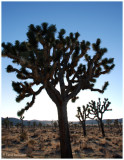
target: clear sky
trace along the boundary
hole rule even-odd
[[[110,84],[104,94],[100,94],[95,92],[85,91],[81,91],[79,95],[80,99],[75,102],[74,104],[70,102],[68,104],[68,116],[69,120],[78,120],[75,116],[77,112],[77,106],[81,106],[87,104],[91,100],[98,100],[99,96],[102,100],[107,97],[111,103],[110,109],[112,107],[112,112],[105,113],[104,118],[122,118],[123,114],[122,97],[122,2],[2,2],[2,42],[9,42],[13,43],[17,40],[22,41],[27,41],[26,33],[29,25],[32,24],[39,25],[44,22],[48,22],[50,24],[56,24],[58,31],[62,28],[66,29],[66,33],[74,32],[78,31],[81,35],[79,40],[84,40],[89,41],[93,44],[99,37],[102,41],[101,47],[106,47],[108,51],[105,56],[111,58],[115,58],[115,66],[114,70],[110,72],[110,74],[102,76],[97,80],[97,84],[96,86],[101,88],[105,81],[109,81],[109,85]],[[7,73],[5,69],[7,65],[11,64],[11,60],[7,58],[2,58],[2,72],[1,77],[2,81],[1,100],[2,98],[1,107],[1,117],[17,117],[17,111],[24,107],[27,101],[23,101],[20,103],[16,103],[15,99],[16,97],[16,92],[13,91],[11,84],[12,81],[17,81],[16,77],[14,73]],[[25,119],[52,120],[57,120],[57,110],[55,105],[48,96],[44,90],[40,95],[37,96],[36,101],[33,107],[25,113]]]

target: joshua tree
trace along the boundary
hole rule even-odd
[[[114,127],[117,128],[118,128],[118,132],[120,132],[120,134],[122,130],[122,126],[121,121],[120,123],[118,119],[115,119],[114,122]]]
[[[118,119],[115,119],[114,122],[114,127],[117,128],[119,127],[119,123]]]
[[[55,130],[58,126],[58,125],[57,121],[54,121],[53,123]]]
[[[16,124],[17,129],[18,131],[18,128],[22,125],[19,123]]]
[[[10,127],[13,127],[14,126],[13,122],[10,122]]]
[[[106,122],[108,129],[109,127],[111,131],[112,129],[112,125],[111,127],[112,123],[112,120],[111,119],[107,119]]]
[[[82,106],[83,110],[81,113],[81,107],[77,107],[77,112],[78,112],[76,116],[80,121],[83,129],[83,135],[86,136],[86,123],[85,125],[86,118],[89,118],[89,114],[88,105],[85,107],[84,105]]]
[[[24,117],[22,114],[20,117],[21,122],[22,134],[24,130],[23,131],[24,127],[23,121]]]
[[[99,97],[99,100],[96,105],[96,102],[92,100],[91,103],[90,101],[88,106],[91,108],[89,110],[90,114],[94,115],[94,120],[96,118],[99,122],[101,129],[103,137],[105,137],[104,126],[103,121],[102,123],[103,115],[105,112],[106,111],[110,111],[113,109],[108,109],[109,105],[110,107],[111,102],[107,101],[109,100],[105,98],[103,102],[103,105],[101,105],[101,102]]]
[[[41,130],[42,125],[42,124],[43,123],[39,122],[38,126]]]
[[[6,128],[7,129],[9,130],[10,124],[9,118],[7,116],[4,120],[3,118],[3,124]]]
[[[95,53],[92,57],[87,54],[87,52],[90,48],[90,42],[82,41],[80,43],[78,39],[80,35],[78,32],[74,33],[70,33],[69,36],[65,36],[66,30],[62,29],[58,32],[58,36],[55,35],[56,31],[56,25],[49,25],[46,23],[42,23],[42,25],[35,26],[32,24],[29,26],[27,34],[27,41],[21,42],[15,40],[15,44],[7,43],[8,44],[2,43],[3,50],[2,51],[2,57],[8,57],[14,60],[12,62],[17,64],[21,67],[16,68],[12,65],[8,65],[7,72],[16,72],[17,78],[21,80],[26,80],[23,82],[12,82],[13,89],[18,93],[18,95],[15,101],[19,102],[25,98],[32,96],[32,100],[28,103],[26,105],[18,114],[20,116],[27,110],[35,103],[36,96],[44,89],[55,104],[56,104],[58,112],[58,117],[60,137],[61,158],[72,158],[72,153],[70,141],[70,137],[68,124],[67,109],[67,104],[69,100],[75,101],[77,98],[77,94],[82,90],[88,89],[92,91],[97,91],[100,93],[104,93],[104,91],[108,85],[108,81],[103,85],[102,89],[94,88],[95,83],[97,78],[101,75],[109,73],[114,67],[114,58],[102,58],[107,51],[107,48],[100,48],[101,40],[97,38],[96,43],[92,43],[92,47]],[[57,84],[59,84],[60,88],[58,90]],[[33,88],[37,86],[37,91]],[[81,63],[85,60],[84,64]]]
[[[31,124],[30,120],[29,122],[28,120],[28,130],[30,128]]]
[[[33,123],[34,131],[37,125],[35,121]]]

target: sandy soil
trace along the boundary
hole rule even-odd
[[[22,135],[21,130],[22,129],[15,127],[13,127],[8,130],[9,129],[2,128],[2,158],[61,158],[60,153],[59,133],[58,128],[56,129],[51,127],[34,128],[24,128],[24,132]],[[101,132],[98,128],[99,127],[87,126],[87,136],[85,137],[83,136],[83,132],[81,127],[76,127],[78,128],[70,127],[71,143],[73,155],[74,158],[122,158],[122,143],[123,145],[122,138],[122,131],[121,131],[117,128],[112,127],[112,129],[105,127],[106,138],[103,138]]]

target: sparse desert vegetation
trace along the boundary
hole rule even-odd
[[[36,126],[29,126],[31,127],[26,126],[24,127],[24,131],[22,133],[22,130],[20,126],[13,126],[8,129],[5,127],[2,128],[2,158],[61,158],[60,149],[60,144],[59,131],[58,127],[44,126],[40,127]],[[122,126],[118,128],[114,125],[111,125],[111,127],[109,127],[105,124],[105,130],[106,136],[104,137],[103,138],[102,134],[97,125],[87,125],[86,128],[87,132],[87,136],[83,136],[83,130],[80,125],[71,125],[69,129],[70,129],[70,135],[72,150],[73,158],[122,158]]]

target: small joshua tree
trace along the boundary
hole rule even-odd
[[[7,117],[3,120],[3,124],[6,128],[7,129],[9,130],[10,124],[9,118]]]
[[[39,122],[38,126],[41,130],[42,125],[42,124],[43,123]]]
[[[112,120],[111,119],[107,119],[106,122],[107,127],[111,130],[112,130]]]
[[[107,101],[109,100],[105,98],[103,102],[103,105],[101,105],[101,102],[99,97],[98,101],[99,100],[96,104],[96,102],[92,100],[91,103],[90,101],[88,106],[90,107],[89,111],[91,115],[94,115],[94,120],[95,118],[99,121],[102,133],[102,136],[105,137],[104,126],[103,121],[102,123],[103,115],[105,112],[106,111],[110,111],[113,109],[108,109],[109,105],[110,107],[111,102]]]
[[[55,130],[58,126],[58,125],[57,121],[54,121],[53,123]]]
[[[34,131],[37,125],[35,121],[34,120],[33,125]]]
[[[86,123],[85,125],[86,118],[89,118],[89,114],[88,105],[85,107],[84,105],[82,106],[83,110],[81,113],[81,108],[79,107],[77,107],[77,112],[78,112],[76,116],[80,121],[81,124],[83,129],[83,135],[86,136]]]
[[[115,119],[114,122],[114,127],[117,128],[119,127],[119,123],[118,119]]]
[[[118,127],[118,132],[122,133],[121,132],[122,130],[122,126],[121,121],[120,123],[118,119],[115,119],[114,122],[114,126],[117,130]]]
[[[24,126],[23,122],[24,116],[21,115],[20,120],[21,120],[21,124],[22,134],[24,130]]]

